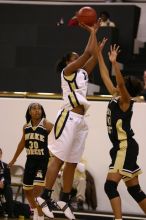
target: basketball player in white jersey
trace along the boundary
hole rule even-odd
[[[57,202],[58,207],[64,212],[65,216],[69,219],[75,219],[75,217],[68,205],[69,204],[70,194],[72,187],[75,169],[77,164],[80,160],[84,150],[85,145],[85,141],[88,133],[88,127],[85,120],[85,115],[89,107],[89,103],[86,98],[87,89],[88,81],[88,76],[92,71],[95,66],[97,61],[92,55],[93,48],[95,47],[96,33],[100,25],[100,20],[93,27],[89,27],[85,25],[80,25],[84,28],[90,33],[89,39],[86,48],[81,56],[74,52],[67,53],[58,64],[57,71],[61,73],[61,85],[62,87],[64,104],[58,113],[54,127],[51,133],[51,137],[49,143],[49,149],[53,155],[53,159],[50,161],[46,176],[46,187],[44,191],[41,196],[37,198],[37,202],[42,208],[42,210],[47,217],[53,218],[51,192],[59,171],[65,161],[65,165],[63,173],[63,190],[60,201]]]

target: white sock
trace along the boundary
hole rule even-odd
[[[37,208],[34,208],[33,210],[34,214],[38,214],[38,212]]]
[[[37,208],[34,208],[33,211],[33,220],[37,220],[38,218],[38,212]]]
[[[44,220],[44,215],[40,216],[38,216],[38,220]]]

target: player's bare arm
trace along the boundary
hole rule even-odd
[[[12,160],[9,162],[8,166],[11,167],[16,161],[19,156],[23,150],[25,146],[25,138],[24,129],[25,125],[23,128],[23,134],[21,139],[17,147],[17,149]]]
[[[109,58],[112,64],[115,71],[116,77],[117,86],[120,94],[120,106],[123,111],[126,111],[129,107],[131,98],[126,88],[125,84],[124,79],[120,70],[119,63],[118,65],[117,58],[119,51],[120,53],[119,45],[118,47],[115,43],[115,45],[110,47]]]
[[[96,55],[98,60],[100,73],[101,75],[101,77],[107,89],[111,95],[115,95],[117,93],[117,89],[116,88],[113,84],[110,78],[109,73],[109,72],[104,61],[104,60],[101,49],[98,43],[97,46],[95,49]]]

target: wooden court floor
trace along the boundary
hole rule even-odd
[[[74,214],[76,218],[76,220],[112,220],[114,219],[112,214],[105,213],[91,212],[82,212],[76,211],[78,212],[74,212]],[[127,215],[123,215],[123,220],[146,220],[146,216],[139,216]],[[54,216],[55,216],[54,220],[65,220],[68,218],[65,218],[64,214],[60,211],[54,211]],[[12,218],[12,219],[4,217],[0,217],[1,220],[28,220],[22,216],[18,217],[20,218]],[[49,218],[45,217],[45,220],[49,220]],[[32,217],[29,219],[32,220]]]
[[[111,217],[103,216],[105,217],[101,216],[100,218],[100,216],[93,218],[92,216],[88,216],[88,218],[84,217],[85,218],[81,217],[83,218],[76,218],[76,220],[91,220],[89,219],[93,220],[91,219],[102,220],[113,220],[113,217]],[[145,219],[146,220],[146,218],[136,217],[127,217],[129,218],[126,217],[122,219],[125,220],[134,220],[132,219],[139,220],[144,220]],[[1,220],[22,220],[22,218],[11,218],[13,219],[8,218],[4,218],[0,217]],[[68,220],[65,218],[55,218],[52,220]],[[50,220],[48,219],[50,218],[45,218],[45,220],[48,220],[46,219]],[[24,218],[23,220],[28,220]]]
[[[94,218],[91,216],[87,218],[86,217],[82,218],[84,217],[80,218],[76,218],[76,220],[91,220],[89,219],[93,220],[91,219],[102,220],[112,220],[115,218],[111,217],[105,217],[107,216],[103,217],[101,217],[97,216],[99,217],[94,217]],[[146,219],[146,218],[136,217],[135,218],[131,217],[133,218],[129,217],[128,218],[126,217],[122,219],[125,220],[134,220],[132,219],[138,220],[142,220]],[[14,219],[6,218],[2,218],[0,217],[1,220],[22,220],[22,218],[12,218]],[[67,218],[54,218],[54,220],[67,220]],[[49,219],[47,218],[45,218],[45,220]],[[25,217],[24,220],[26,220]]]
[[[74,214],[77,220],[113,220],[114,218],[112,214],[106,213],[100,213],[96,211],[90,211],[92,212],[87,211],[79,212],[80,211],[75,211]],[[141,216],[127,215],[123,215],[123,220],[146,220],[146,216]],[[60,219],[61,220],[65,219],[64,214],[62,212],[58,211],[54,211],[54,215],[56,220],[58,219],[58,220]]]

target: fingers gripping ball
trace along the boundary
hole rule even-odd
[[[82,7],[76,14],[77,19],[79,23],[83,23],[87,25],[91,26],[95,23],[97,22],[97,14],[95,10],[96,9],[91,8],[93,7],[84,6],[86,7]]]

